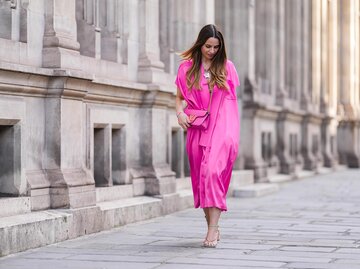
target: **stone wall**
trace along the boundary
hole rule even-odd
[[[193,43],[200,28],[206,23],[216,23],[223,30],[227,44],[229,58],[235,63],[241,82],[239,90],[239,109],[241,113],[241,143],[235,170],[248,169],[254,170],[256,181],[268,181],[271,175],[281,173],[295,177],[303,170],[316,171],[323,166],[335,168],[338,163],[359,167],[360,141],[359,132],[359,43],[359,3],[354,0],[341,1],[229,0],[170,1],[164,0],[21,0],[17,1],[0,1],[0,190],[2,196],[30,196],[31,211],[53,208],[79,208],[96,205],[98,201],[106,199],[106,193],[115,199],[123,196],[113,191],[120,186],[129,186],[126,196],[157,195],[168,195],[175,192],[176,180],[190,176],[184,144],[186,134],[179,128],[174,110],[175,90],[174,82],[179,60],[179,53]]]

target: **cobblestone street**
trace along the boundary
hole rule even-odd
[[[360,169],[321,175],[281,184],[279,192],[260,198],[237,199],[233,198],[228,200],[229,211],[223,214],[220,224],[221,240],[216,249],[207,249],[200,247],[207,227],[201,210],[190,209],[147,221],[129,225],[108,231],[5,257],[0,259],[0,269],[21,268],[25,269],[66,268],[86,269],[105,268],[162,268],[166,269],[175,268],[237,268],[241,269],[272,268],[309,268],[360,269]]]

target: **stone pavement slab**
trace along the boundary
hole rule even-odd
[[[8,256],[0,259],[0,269],[48,269],[73,268],[80,269],[145,268],[160,269],[189,268],[220,269],[224,268],[253,269],[279,268],[298,269],[360,269],[360,170],[356,169],[315,176],[281,184],[279,192],[262,197],[238,199],[233,197],[228,200],[228,211],[223,214],[220,222],[221,240],[216,249],[201,248],[201,243],[205,235],[206,225],[201,210],[189,209],[169,215],[125,226],[115,229]]]

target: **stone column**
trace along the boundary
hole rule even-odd
[[[277,29],[277,24],[278,18],[276,0],[272,0],[267,3],[267,8],[269,15],[267,20],[268,28],[269,26],[268,32],[269,36],[268,41],[269,39],[267,58],[267,66],[270,91],[272,97],[273,105],[275,104],[276,89],[276,85],[278,85],[277,77],[278,75],[277,62],[278,58]]]
[[[276,123],[276,131],[277,135],[276,142],[277,140],[276,154],[279,160],[280,164],[280,173],[289,174],[293,174],[295,171],[295,163],[293,159],[291,157],[289,153],[290,146],[289,135],[289,129],[287,121],[288,121],[291,116],[289,112],[283,111],[285,112],[280,112]]]
[[[140,146],[141,166],[138,170],[139,176],[144,177],[146,189],[145,191],[147,195],[173,195],[176,190],[175,177],[175,173],[172,171],[167,159],[168,151],[168,127],[166,123],[167,122],[167,114],[166,105],[171,103],[172,95],[158,90],[153,90],[146,93],[142,107],[139,113],[141,113],[140,136]]]
[[[139,10],[139,0],[128,0],[129,23],[129,36],[127,44],[128,50],[127,56],[128,70],[128,76],[131,81],[136,81],[138,77],[139,47]]]
[[[337,29],[338,25],[337,16],[337,1],[331,1],[326,3],[325,7],[328,11],[327,18],[324,18],[327,24],[327,47],[326,53],[323,49],[323,54],[327,54],[327,65],[323,67],[326,69],[325,77],[327,86],[326,90],[327,101],[326,112],[325,110],[326,116],[322,122],[321,129],[322,151],[325,167],[332,167],[336,164],[337,154],[335,139],[337,132],[336,128],[337,124],[336,116],[337,84],[338,84],[337,77],[337,44],[338,40],[337,37],[338,33]]]
[[[139,0],[139,36],[140,50],[139,61],[138,78],[137,78],[139,82],[148,83],[162,84],[165,78],[163,68],[164,70],[164,64],[160,61],[159,28],[159,0]]]
[[[320,91],[321,83],[321,1],[311,1],[312,5],[312,45],[311,49],[312,57],[312,84],[311,88],[312,92],[311,97],[312,104],[317,105],[319,104]],[[315,110],[318,111],[318,109]]]
[[[90,173],[85,167],[85,154],[82,146],[83,136],[83,129],[85,124],[82,120],[86,118],[83,114],[83,103],[82,99],[86,93],[86,81],[60,76],[50,78],[48,85],[48,91],[45,102],[45,148],[44,169],[46,172],[47,178],[50,183],[50,203],[52,208],[66,207],[67,208],[74,208],[94,205],[96,200],[94,181]]]
[[[45,4],[45,31],[43,41],[43,67],[51,68],[74,69],[80,69],[79,60],[79,50],[80,46],[77,40],[77,32],[75,8],[75,1],[69,0],[49,0],[44,2]]]
[[[100,3],[101,10],[102,12],[100,13],[101,19],[101,59],[109,61],[117,62],[118,52],[117,45],[118,45],[116,24],[115,20],[116,2],[113,0],[107,0],[105,7],[103,2]]]
[[[293,66],[293,72],[292,76],[294,80],[293,85],[294,90],[293,97],[296,101],[294,104],[297,109],[300,103],[301,89],[302,80],[301,75],[301,68],[302,62],[301,53],[302,45],[305,41],[301,39],[302,17],[301,19],[303,1],[293,1],[294,19],[293,17],[294,23],[294,28],[292,31],[294,35],[294,38],[291,45],[293,49],[294,54],[291,62]]]
[[[87,0],[85,1],[76,1],[76,9],[77,31],[77,39],[80,44],[80,52],[82,55],[95,58],[95,37],[96,33],[95,28],[95,0]]]
[[[351,167],[360,167],[359,142],[357,135],[359,121],[356,115],[356,109],[354,105],[356,93],[356,81],[358,81],[355,71],[355,65],[359,63],[359,60],[354,58],[356,57],[355,45],[356,36],[354,24],[358,22],[358,10],[355,10],[356,7],[355,0],[346,0],[341,1],[340,18],[340,37],[341,41],[340,48],[339,65],[340,81],[339,85],[341,90],[340,99],[340,113],[342,114],[343,118],[339,125],[341,132],[339,132],[338,143],[341,162],[346,163]]]
[[[320,17],[321,15],[320,33],[321,37],[320,46],[320,55],[321,60],[320,65],[321,72],[320,77],[320,113],[327,113],[328,103],[328,56],[327,52],[328,50],[328,0],[321,0],[321,12]]]
[[[285,30],[285,0],[277,0],[278,20],[278,41],[277,39],[278,45],[278,53],[277,67],[278,71],[276,95],[276,104],[280,106],[284,106],[287,96],[287,92],[285,86]]]
[[[127,63],[127,43],[129,32],[128,34],[129,28],[129,22],[128,5],[128,1],[124,0],[120,0],[115,2],[116,6],[116,13],[115,11],[116,18],[117,32],[116,36],[117,40],[117,62],[120,63]]]
[[[254,170],[255,181],[260,182],[267,181],[267,171],[266,164],[263,160],[261,154],[261,132],[259,118],[260,111],[250,106],[248,108],[245,103],[241,121],[241,140],[247,142],[242,144],[241,151],[243,155],[245,163],[245,169],[250,169]]]
[[[311,74],[309,66],[310,66],[311,62],[310,40],[311,34],[310,27],[311,11],[310,0],[302,0],[302,12],[303,16],[301,22],[302,20],[302,25],[301,40],[305,40],[302,42],[301,65],[301,72],[302,76],[300,104],[300,108],[307,111],[310,107],[310,90],[311,84],[309,83],[311,78]]]
[[[20,9],[21,5],[14,0],[12,0],[11,3],[11,14],[12,12],[11,18],[12,16],[11,25],[11,39],[14,41],[19,41],[20,39]]]

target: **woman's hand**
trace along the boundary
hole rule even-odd
[[[179,112],[177,116],[178,118],[178,122],[181,127],[185,130],[187,130],[188,127],[190,127],[189,119],[187,115],[183,112]]]
[[[178,123],[185,131],[190,126],[190,122],[188,117],[183,111],[183,101],[184,99],[181,92],[179,88],[177,89],[176,102],[176,107],[178,122]]]

